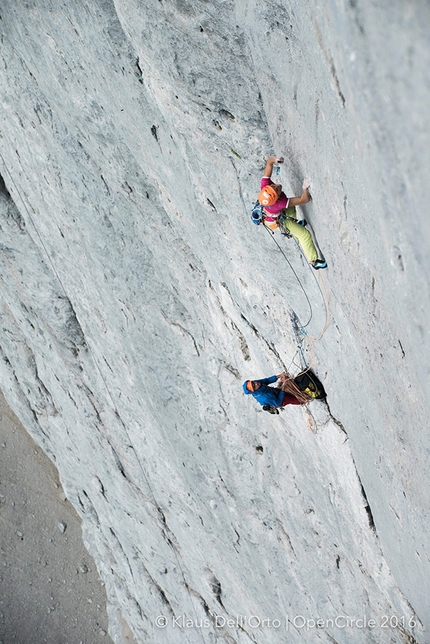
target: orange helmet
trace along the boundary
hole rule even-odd
[[[261,190],[258,196],[258,200],[261,205],[266,206],[270,206],[274,204],[278,199],[278,194],[272,186],[268,185]]]

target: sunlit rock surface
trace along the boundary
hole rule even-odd
[[[23,424],[58,467],[66,493],[83,519],[85,541],[107,586],[111,636],[119,643],[122,618],[129,623],[137,642],[298,642],[425,642],[429,641],[428,414],[429,220],[429,4],[394,2],[386,9],[349,2],[302,2],[146,0],[18,3],[6,0],[0,10],[1,48],[1,388]],[[310,270],[293,241],[274,235],[286,255],[248,218],[267,155],[274,153],[287,157],[279,177],[289,195],[300,194],[303,176],[310,176],[313,202],[302,210],[330,267],[322,274]],[[297,337],[304,339],[303,350],[328,391],[328,405],[311,403],[312,419],[296,407],[272,418],[241,393],[242,380],[300,368]],[[297,335],[291,321],[294,312],[308,336]]]

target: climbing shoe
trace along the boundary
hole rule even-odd
[[[317,270],[322,269],[327,267],[327,263],[325,260],[317,259],[312,265],[315,270]]]
[[[303,227],[305,227],[307,225],[307,221],[304,219],[301,220],[296,223],[298,223]]]
[[[271,405],[263,405],[263,410],[268,412],[272,414],[278,415],[279,414],[279,410],[273,406]]]

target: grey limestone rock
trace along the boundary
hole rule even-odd
[[[429,244],[429,69],[428,5],[396,2],[387,7],[355,3],[242,0],[91,0],[61,3],[4,1],[0,10],[0,86],[2,91],[0,181],[0,385],[17,416],[58,468],[66,493],[83,520],[84,539],[106,584],[111,636],[119,644],[125,619],[137,642],[264,642],[303,641],[299,617],[324,620],[325,633],[334,641],[427,642],[429,625],[428,437],[428,317],[430,309],[427,263]],[[293,242],[278,237],[296,273],[263,230],[248,219],[267,155],[274,153],[286,156],[279,176],[288,195],[300,194],[303,176],[312,176],[312,202],[302,210],[330,266],[323,276],[312,273]],[[307,354],[328,392],[329,406],[312,402],[312,420],[299,408],[274,417],[262,413],[242,395],[242,380],[278,373],[296,359],[297,339],[290,322],[292,310],[307,330]],[[376,620],[374,629],[341,628],[329,623],[339,615]],[[309,641],[317,641],[320,631],[312,628]]]

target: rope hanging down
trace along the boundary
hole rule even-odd
[[[311,321],[313,317],[313,308],[309,297],[298,275],[284,251],[274,236],[274,231],[270,230],[263,222],[263,225],[278,248],[292,271],[306,298],[309,308],[310,313],[309,318],[305,324],[301,325],[302,330],[309,338],[315,342],[319,341],[323,336],[328,327],[330,320],[330,309],[327,292],[322,275],[320,273],[320,276],[322,287],[319,283],[313,270],[309,267],[315,280],[324,302],[326,313],[326,321],[323,329],[317,338],[308,335],[306,331],[304,331]],[[302,253],[299,243],[295,240],[297,246],[300,252]]]
[[[305,329],[310,323],[313,317],[313,308],[309,297],[301,281],[284,251],[274,236],[274,232],[267,227],[263,222],[264,228],[269,232],[271,237],[284,257],[296,278],[298,283],[303,291],[308,303],[310,315],[306,324],[301,325],[297,316],[294,311],[290,316],[297,343],[297,349],[286,372],[289,373],[291,367],[295,362],[296,357],[299,353],[301,366],[296,365],[301,370],[299,375],[309,372],[314,362],[315,356],[315,349],[313,343],[319,341],[323,336],[328,327],[330,319],[330,310],[327,292],[321,273],[320,276],[322,288],[318,282],[314,273],[309,266],[321,294],[323,298],[326,311],[326,321],[323,329],[317,338],[310,336]],[[315,433],[318,428],[316,420],[309,407],[307,402],[302,405],[308,418],[307,423],[309,428]],[[303,345],[305,337],[311,349],[311,361],[308,363],[305,356]],[[295,240],[297,246],[300,252],[302,252],[299,243]]]
[[[277,246],[280,251],[291,269],[299,284],[304,294],[308,304],[309,308],[310,316],[307,322],[303,325],[303,329],[304,328],[309,325],[312,319],[313,315],[312,306],[310,300],[302,283],[300,279],[284,251],[274,236],[274,232],[272,231],[263,223],[264,228],[269,234],[271,238]]]
[[[321,284],[318,282],[317,277],[314,270],[312,270],[309,264],[309,270],[310,270],[319,290],[323,300],[326,312],[326,319],[324,327],[318,338],[310,338],[315,342],[319,341],[323,336],[328,327],[330,320],[331,314],[328,296],[322,272],[319,270],[319,277]],[[299,243],[295,238],[294,240],[299,251],[303,256],[303,253]]]

